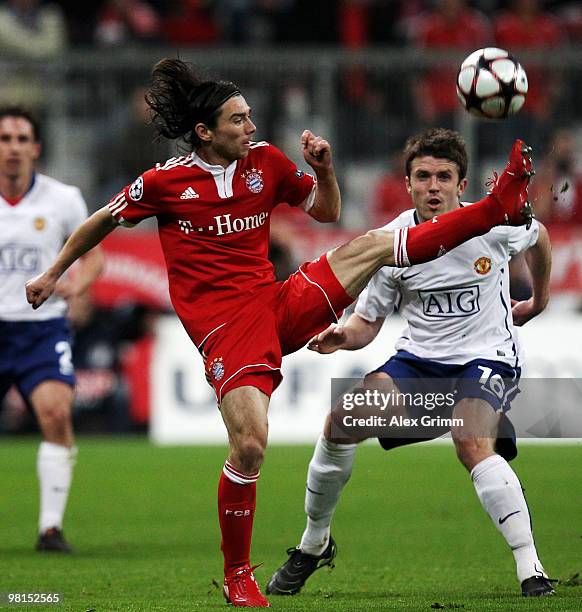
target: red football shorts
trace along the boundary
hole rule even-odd
[[[257,291],[253,296],[238,303],[222,326],[210,335],[200,348],[204,359],[206,376],[209,383],[214,388],[219,405],[227,392],[241,386],[255,386],[269,397],[283,379],[280,370],[283,355],[289,354],[301,348],[314,336],[338,320],[345,308],[354,301],[346,292],[331,270],[325,254],[316,260],[304,264],[284,282],[278,282]]]

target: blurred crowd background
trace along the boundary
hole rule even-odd
[[[154,137],[143,96],[153,64],[163,56],[175,56],[207,66],[210,75],[237,81],[253,109],[258,138],[274,143],[304,168],[298,140],[302,130],[307,127],[331,140],[344,202],[342,219],[337,227],[319,227],[305,215],[282,206],[274,217],[272,258],[282,279],[299,263],[367,228],[384,224],[411,205],[404,183],[401,150],[407,137],[427,126],[457,128],[466,138],[471,157],[468,199],[483,194],[487,177],[502,167],[512,140],[519,136],[534,146],[537,174],[531,190],[539,218],[549,226],[554,246],[553,308],[579,311],[582,301],[582,2],[570,0],[115,0],[54,1],[6,0],[0,2],[0,104],[22,103],[41,115],[44,125],[41,171],[80,187],[92,211],[98,209],[142,171],[180,151],[175,144]],[[165,272],[153,223],[143,223],[133,231],[119,230],[106,241],[107,268],[91,295],[71,305],[71,320],[76,332],[75,356],[78,374],[76,425],[79,430],[132,432],[148,427],[148,362],[155,340],[155,318],[169,310]],[[517,117],[499,122],[475,120],[459,107],[454,84],[458,65],[469,52],[486,45],[507,48],[525,67],[531,84],[526,105]],[[23,431],[35,426],[14,393],[0,415],[0,431]],[[519,258],[512,266],[514,298],[528,297],[529,282]]]

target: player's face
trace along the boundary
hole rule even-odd
[[[251,119],[251,110],[243,97],[239,95],[231,98],[224,104],[216,122],[216,126],[208,131],[210,137],[209,144],[213,156],[228,163],[247,156],[250,149],[251,137],[257,129]]]
[[[5,117],[0,120],[0,173],[6,177],[13,179],[32,176],[34,165],[40,154],[40,144],[34,140],[33,126],[23,117]]]
[[[430,220],[435,216],[458,208],[461,194],[465,191],[467,179],[459,180],[459,171],[457,163],[444,159],[427,156],[414,158],[411,163],[410,176],[406,178],[407,189],[412,198],[414,206],[420,219],[424,221]]]

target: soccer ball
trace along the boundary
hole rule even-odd
[[[493,119],[505,118],[516,114],[523,106],[528,89],[528,81],[524,68],[506,51],[498,48],[490,47],[475,51],[466,58],[461,65],[457,77],[456,90],[460,101],[464,108],[474,115],[484,118]]]

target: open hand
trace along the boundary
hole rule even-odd
[[[307,348],[310,350],[323,354],[329,354],[334,352],[341,348],[346,343],[347,335],[344,327],[337,325],[333,325],[328,328],[316,336],[308,343]]]

